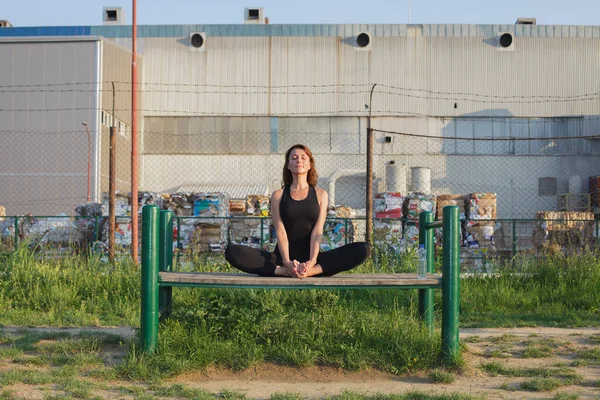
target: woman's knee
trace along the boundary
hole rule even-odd
[[[234,264],[237,259],[237,257],[239,253],[239,245],[228,245],[226,249],[224,254],[226,261],[230,263],[230,264]]]
[[[371,257],[372,251],[372,246],[371,244],[366,242],[362,242],[363,244],[365,257],[364,258],[365,260]]]
[[[371,246],[369,243],[365,242],[355,242],[353,244],[356,250],[357,254],[357,259],[362,259],[363,261],[371,257]]]

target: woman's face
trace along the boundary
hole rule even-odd
[[[311,165],[310,158],[304,150],[300,148],[296,148],[292,150],[289,156],[288,165],[288,169],[293,173],[299,174],[306,173],[311,169]]]

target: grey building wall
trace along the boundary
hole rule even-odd
[[[456,37],[423,37],[418,29],[412,37],[372,37],[370,51],[358,50],[350,37],[259,37],[255,36],[207,37],[205,52],[190,51],[187,38],[167,37],[143,38],[143,52],[148,68],[144,71],[146,115],[277,115],[281,116],[316,115],[367,115],[364,106],[368,101],[371,84],[377,83],[373,103],[373,115],[428,115],[449,117],[477,113],[482,116],[543,117],[596,114],[600,103],[598,98],[570,98],[585,93],[593,93],[600,83],[600,73],[595,59],[590,55],[600,52],[600,40],[584,38],[532,37],[516,37],[510,51],[503,51],[498,44],[498,36]],[[170,93],[161,92],[165,84],[171,89]],[[559,96],[551,101],[547,96]]]
[[[29,213],[40,215],[51,215],[62,212],[72,214],[75,206],[86,201],[87,193],[87,134],[81,122],[87,122],[92,134],[91,138],[94,154],[98,147],[96,141],[97,125],[99,66],[99,48],[98,39],[90,38],[0,38],[0,45],[0,101],[0,205],[5,205],[8,216]],[[97,176],[97,164],[93,164],[92,179]]]

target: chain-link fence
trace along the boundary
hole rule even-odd
[[[380,245],[391,244],[395,252],[404,250],[416,242],[418,211],[431,211],[438,214],[444,205],[457,204],[464,215],[463,242],[466,253],[489,256],[514,255],[517,251],[551,249],[553,241],[562,248],[580,248],[594,244],[597,236],[594,217],[598,207],[600,178],[598,120],[597,116],[516,117],[493,108],[450,118],[395,110],[378,110],[367,107],[370,85],[332,87],[295,87],[263,88],[261,94],[291,99],[305,95],[335,99],[336,104],[353,103],[337,113],[330,110],[267,115],[251,115],[251,103],[245,115],[211,115],[203,110],[178,112],[171,103],[200,96],[212,96],[221,103],[236,97],[236,109],[260,90],[254,87],[171,88],[167,85],[142,89],[141,128],[139,138],[140,205],[150,202],[159,203],[175,211],[179,222],[179,246],[183,252],[188,243],[212,245],[196,251],[222,251],[227,243],[235,242],[269,248],[274,241],[268,220],[269,214],[269,194],[281,186],[285,151],[294,144],[303,143],[313,151],[319,176],[318,185],[329,193],[330,218],[326,227],[325,249],[365,238],[367,127],[371,126],[374,137],[373,158],[374,227],[373,240]],[[38,237],[60,229],[45,217],[61,214],[57,221],[67,221],[61,229],[78,229],[68,216],[94,220],[93,229],[86,223],[85,234],[66,238],[65,243],[82,242],[102,243],[106,239],[103,227],[108,212],[109,146],[109,127],[114,126],[117,135],[116,188],[123,195],[117,208],[117,235],[121,235],[123,251],[130,239],[129,209],[131,129],[123,116],[127,108],[109,108],[73,107],[27,110],[51,118],[70,118],[70,127],[62,130],[8,129],[0,131],[6,145],[0,147],[1,178],[0,203],[9,217],[1,223],[4,246],[27,238],[26,220],[36,220]],[[397,88],[383,86],[379,95],[415,97],[420,101],[473,100],[474,94],[446,93],[400,93]],[[567,99],[537,99],[493,98],[493,104],[522,102],[531,109],[536,101],[582,102],[592,99],[575,97]],[[42,97],[45,90],[76,96],[91,89],[63,88],[36,88]],[[75,210],[89,198],[105,205],[92,213]],[[80,124],[78,111],[83,110],[90,119],[97,113],[97,124]],[[0,95],[20,96],[24,89],[1,88]],[[116,90],[118,97],[128,94],[123,87]],[[12,112],[22,119],[25,109]],[[0,109],[3,119],[10,110]],[[143,90],[151,90],[146,101]]]

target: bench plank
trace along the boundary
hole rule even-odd
[[[381,274],[342,274],[331,277],[314,277],[299,279],[284,277],[264,277],[256,275],[231,273],[170,272],[169,272],[159,272],[159,285],[164,286],[176,285],[205,286],[227,286],[242,287],[246,286],[255,287],[259,286],[264,287],[292,288],[307,287],[384,287],[442,287],[442,276],[435,274],[428,274],[426,279],[418,279],[414,273]]]

